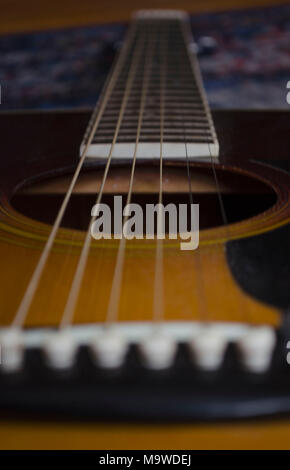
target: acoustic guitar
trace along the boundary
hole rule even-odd
[[[254,112],[216,111],[211,116],[197,63],[195,47],[186,13],[170,10],[149,10],[136,13],[91,117],[84,111],[67,112],[1,113],[0,120],[2,135],[0,231],[1,331],[0,407],[3,419],[0,430],[2,446],[8,448],[40,446],[90,448],[172,447],[286,446],[290,405],[289,311],[290,249],[289,162],[288,141],[290,118],[287,112]],[[170,208],[174,211],[179,228],[184,220],[183,229],[174,237]],[[145,229],[148,206],[154,211],[152,232]],[[189,224],[190,215],[199,207],[198,227]],[[241,429],[242,440],[229,442],[234,430]],[[69,440],[55,438],[58,432],[66,432]],[[210,442],[198,441],[209,432]],[[182,444],[174,439],[181,434],[185,438]],[[124,438],[116,438],[117,429],[122,430]],[[162,439],[156,438],[157,429],[162,429]],[[261,440],[252,438],[260,431]],[[137,220],[138,210],[145,216]],[[27,435],[35,436],[28,444]]]

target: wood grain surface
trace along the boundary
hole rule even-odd
[[[290,421],[275,420],[257,422],[249,422],[226,424],[200,424],[184,425],[180,424],[152,425],[136,424],[132,425],[126,424],[80,423],[72,422],[68,423],[38,422],[19,422],[1,421],[0,426],[0,449],[86,449],[127,450],[138,449],[142,450],[151,449],[165,450],[172,449],[183,449],[220,450],[229,449],[233,450],[244,449],[254,450],[275,449],[290,449]]]

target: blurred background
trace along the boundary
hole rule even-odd
[[[200,65],[208,98],[212,108],[275,109],[290,108],[286,101],[287,83],[290,79],[290,3],[258,0],[187,0],[123,1],[105,0],[25,0],[0,0],[1,11],[0,22],[0,69],[1,101],[0,110],[84,108],[93,107],[113,59],[121,44],[132,12],[140,8],[179,8],[189,12]]]

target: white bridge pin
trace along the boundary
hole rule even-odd
[[[47,336],[43,344],[43,351],[46,357],[47,362],[50,367],[57,369],[67,369],[71,368],[74,364],[77,348],[78,347],[72,334],[68,329],[64,329],[50,334]]]
[[[139,344],[139,349],[144,362],[147,367],[151,369],[159,370],[169,368],[173,364],[177,348],[177,344],[175,340],[169,336],[160,331],[152,333],[150,336],[145,337]]]
[[[194,361],[201,369],[206,370],[212,371],[218,369],[221,365],[223,361],[224,356],[227,345],[227,339],[223,333],[220,328],[213,326],[203,327],[200,332],[196,334],[192,340],[188,344],[190,349],[193,356]]]
[[[123,337],[121,333],[114,329],[109,329],[109,330],[97,335],[90,343],[91,352],[92,351],[99,366],[105,368],[116,368],[120,367],[123,363],[128,350],[128,344],[127,340]]]
[[[15,328],[10,328],[3,331],[0,336],[1,358],[1,369],[5,372],[17,372],[21,367],[23,363],[24,353],[23,338],[21,333],[22,332]]]
[[[262,326],[250,328],[246,334],[241,337],[237,344],[239,350],[241,355],[241,359],[242,363],[247,370],[257,373],[263,373],[269,368],[272,358],[272,356],[276,341],[275,333],[273,328],[266,326]]]

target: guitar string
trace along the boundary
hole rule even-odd
[[[230,240],[230,232],[226,212],[224,205],[217,174],[216,169],[216,165],[212,154],[210,142],[208,144],[212,173],[213,174],[214,182],[218,199],[219,208],[221,215],[223,224],[225,228],[225,234],[226,240]],[[201,74],[197,62],[192,59],[191,52],[187,48],[187,54],[189,58],[192,68],[195,77],[201,93],[201,95],[208,121],[211,125],[212,132],[211,133],[214,139],[215,135],[214,128],[207,103],[205,94],[202,82]],[[189,43],[192,36],[189,23],[183,22],[183,34],[186,40],[187,37]],[[242,303],[241,301],[242,316],[247,319],[248,315],[244,312],[247,310],[242,308]]]
[[[42,256],[34,273],[36,275],[31,280],[30,286],[34,287],[34,289],[28,289],[21,305],[22,308],[18,310],[17,314],[13,323],[14,326],[20,326],[23,322],[31,303],[34,292],[38,285],[39,278],[41,275],[56,234],[69,199],[81,168],[81,164],[85,158],[86,154],[86,151],[90,144],[98,125],[99,117],[93,127],[85,148],[67,194],[62,205],[46,245]],[[163,262],[162,243],[157,242],[156,257],[155,282],[154,307],[154,318],[158,316],[157,312],[163,312],[163,296],[158,295],[158,290],[161,294],[163,287],[163,271],[162,266]],[[161,126],[160,135],[160,180],[159,203],[162,203],[162,159],[164,111],[164,106],[161,104],[160,114],[160,122]],[[218,193],[224,222],[226,220],[223,205],[220,200],[222,196]],[[164,90],[161,88],[161,103],[164,101],[163,97]],[[160,224],[160,212],[158,215],[158,224]],[[102,192],[104,186],[105,178],[102,185],[101,192]],[[215,181],[216,179],[216,172],[215,174]],[[109,164],[106,169],[108,170]],[[111,159],[112,154],[109,158]]]
[[[201,256],[200,251],[200,247],[198,247],[193,254],[193,263],[197,268],[193,271],[198,274],[195,277],[196,294],[197,308],[197,319],[199,316],[201,321],[206,321],[208,316],[208,310],[206,307],[205,284],[203,276],[203,269]],[[191,175],[192,175],[187,145],[187,131],[185,123],[185,114],[183,108],[182,114],[182,118],[184,134],[184,139],[186,159],[186,170],[188,182],[189,196],[190,205],[193,206],[193,197],[192,182]],[[179,56],[179,62],[180,70],[182,65],[181,56]],[[185,48],[187,49],[188,45],[185,41]]]
[[[97,215],[91,216],[91,218],[77,266],[68,297],[59,326],[61,328],[67,328],[72,322],[84,275],[90,248],[92,235],[91,234],[92,225],[97,220]],[[132,86],[135,76],[141,53],[143,48],[144,37],[141,37],[135,47],[127,79],[126,85],[116,126],[104,173],[100,189],[96,201],[96,205],[98,206],[102,199],[103,192],[110,166],[115,146],[119,133],[120,128],[123,118]]]
[[[199,316],[201,321],[207,321],[208,317],[208,308],[206,307],[205,284],[203,276],[203,269],[201,256],[200,251],[199,245],[192,255],[193,255],[193,262],[196,267],[194,271],[197,275],[195,277],[196,292],[197,310],[197,319]],[[187,146],[187,136],[185,124],[185,117],[183,113],[184,138],[185,142],[186,164],[186,168],[188,181],[189,191],[189,197],[190,205],[193,206],[193,195],[191,175],[191,170]],[[190,213],[191,215],[191,208]]]
[[[145,61],[144,71],[144,75],[142,83],[142,89],[139,112],[137,130],[132,164],[130,178],[128,194],[127,195],[126,206],[130,205],[132,193],[135,171],[137,155],[137,151],[140,137],[147,96],[154,53],[153,51],[153,47],[155,40],[152,35],[149,42],[148,42]],[[124,267],[124,263],[126,244],[126,236],[123,236],[119,243],[115,267],[106,316],[106,324],[109,325],[117,321],[119,308]],[[124,216],[123,227],[128,219],[130,216]]]
[[[230,229],[226,212],[222,194],[220,187],[219,181],[216,170],[216,165],[211,151],[210,144],[208,144],[209,148],[211,163],[212,170],[218,198],[221,215],[223,223],[225,230],[225,236],[226,242],[230,241],[231,239]],[[242,293],[238,285],[237,286],[237,292],[239,299],[239,306],[241,318],[244,318],[245,322],[249,323],[251,319],[251,315],[248,306]],[[224,250],[226,250],[226,244],[224,244]]]
[[[24,324],[33,300],[35,296],[42,275],[57,234],[72,193],[73,191],[89,149],[109,99],[125,60],[127,56],[127,52],[134,36],[135,28],[131,28],[128,33],[124,47],[118,57],[114,68],[110,77],[108,77],[108,84],[104,94],[100,101],[100,105],[96,120],[92,127],[87,139],[87,141],[81,154],[78,164],[74,173],[67,192],[64,198],[40,257],[34,270],[11,325],[11,328],[22,328]]]
[[[159,168],[159,188],[157,220],[157,234],[155,256],[154,288],[153,303],[153,321],[158,325],[163,320],[164,314],[164,284],[163,261],[163,239],[157,236],[166,228],[162,226],[162,211],[161,207],[163,200],[163,150],[164,128],[165,98],[165,89],[166,85],[168,60],[167,54],[168,44],[168,32],[166,29],[162,36],[160,39],[160,48],[159,52],[160,58],[160,145]]]

